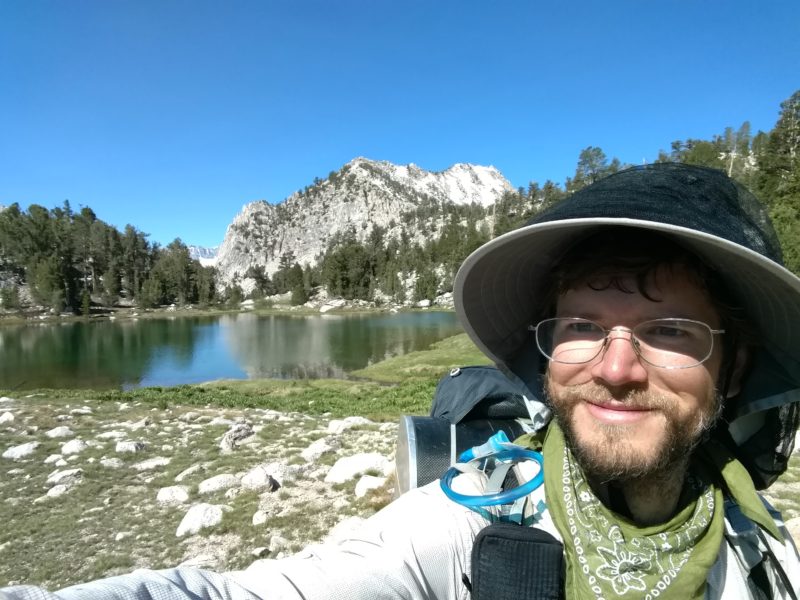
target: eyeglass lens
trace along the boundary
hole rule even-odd
[[[641,358],[654,366],[665,368],[686,368],[701,364],[710,356],[713,346],[713,333],[710,327],[704,323],[691,320],[669,318],[652,320],[638,324],[631,330],[620,328],[609,331],[593,321],[580,318],[554,318],[543,321],[536,326],[537,343],[542,353],[551,360],[562,363],[577,364],[589,362],[600,354],[606,343],[606,339],[613,339],[617,337],[628,338]]]

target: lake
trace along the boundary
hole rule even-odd
[[[186,317],[32,325],[0,328],[0,389],[62,388],[90,388],[94,389],[176,385],[222,379],[279,378],[347,378],[348,373],[389,357],[427,348],[433,343],[462,331],[454,313],[433,311],[389,314],[326,315],[304,316],[282,315],[261,316],[245,313],[212,317]]]

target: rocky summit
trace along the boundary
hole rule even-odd
[[[408,236],[411,242],[422,242],[438,235],[445,223],[438,208],[445,204],[492,206],[504,193],[514,189],[495,167],[457,164],[442,172],[430,172],[412,164],[403,166],[358,157],[324,179],[316,179],[314,183],[277,204],[260,201],[245,205],[228,228],[215,260],[220,284],[231,283],[246,273],[250,267],[264,266],[267,274],[277,271],[282,257],[290,256],[301,265],[316,265],[321,255],[336,236],[350,232],[362,244],[377,226],[385,230],[384,243],[399,239],[401,235]]]

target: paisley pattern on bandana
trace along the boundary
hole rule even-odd
[[[687,481],[696,500],[667,522],[659,525],[640,527],[607,509],[594,494],[574,458],[565,446],[562,433],[555,424],[551,424],[544,447],[547,500],[557,526],[564,539],[567,558],[567,598],[629,598],[644,599],[669,598],[702,598],[707,574],[716,559],[723,536],[722,492],[718,487],[690,475]]]

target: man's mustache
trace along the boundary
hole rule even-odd
[[[644,410],[662,410],[669,409],[675,403],[669,398],[662,394],[648,390],[636,389],[628,389],[618,394],[614,394],[608,388],[593,382],[584,383],[561,388],[558,393],[559,400],[578,401],[585,401],[602,405],[624,405],[627,409]]]

